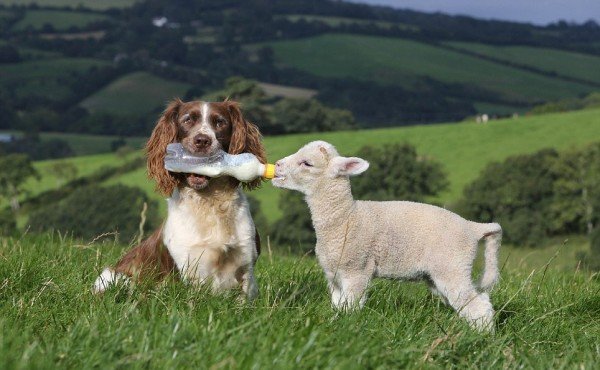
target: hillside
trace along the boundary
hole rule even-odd
[[[166,103],[175,97],[181,97],[192,85],[186,83],[178,82],[157,77],[145,72],[135,72],[119,78],[89,97],[82,101],[80,105],[91,112],[106,112],[118,115],[144,115],[153,111],[160,112]]]
[[[259,81],[274,102],[283,97],[314,98],[329,106],[349,110],[364,128],[456,121],[481,113],[504,116],[526,112],[535,105],[560,99],[580,97],[599,88],[596,64],[600,58],[600,27],[594,23],[535,25],[418,12],[337,1],[282,0],[265,5],[261,0],[231,0],[220,2],[175,2],[164,0],[127,1],[49,0],[0,0],[0,104],[13,113],[47,110],[71,120],[62,126],[38,120],[41,131],[73,132],[72,127],[80,127],[82,133],[136,136],[149,135],[149,126],[142,123],[150,112],[158,111],[164,100],[173,96],[203,96],[221,88],[228,77],[241,76]],[[2,129],[21,129],[19,120],[15,118],[0,125]],[[133,123],[130,129],[119,122],[123,115]]]
[[[476,178],[485,165],[493,161],[500,161],[511,155],[533,152],[543,148],[553,147],[560,150],[583,145],[600,140],[600,109],[518,118],[492,121],[485,125],[470,122],[359,131],[266,137],[265,143],[270,161],[274,161],[295,151],[307,142],[318,139],[332,142],[342,154],[351,155],[363,146],[367,145],[378,146],[386,143],[407,142],[415,146],[420,154],[428,156],[442,163],[450,182],[450,188],[438,197],[430,200],[450,206],[460,198],[464,186]],[[260,200],[264,212],[270,222],[280,218],[281,212],[277,204],[281,191],[265,183],[261,189],[251,194]],[[122,183],[127,185],[140,187],[157,200],[163,199],[153,192],[154,184],[147,179],[144,167],[109,180],[108,183]],[[77,166],[82,168],[81,174],[89,173],[90,169],[105,165],[117,165],[124,162],[111,154],[90,157],[79,157],[72,160]],[[54,161],[44,161],[37,164],[42,171],[46,171]],[[46,189],[52,186],[53,180],[44,180],[41,187]],[[39,193],[40,187],[31,181],[30,191]],[[164,202],[160,201],[160,206],[164,212]]]

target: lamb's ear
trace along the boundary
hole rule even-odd
[[[336,157],[331,160],[330,167],[330,172],[333,177],[340,176],[352,176],[360,174],[367,170],[369,166],[369,163],[363,159],[356,157]]]

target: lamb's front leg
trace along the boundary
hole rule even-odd
[[[371,279],[370,275],[356,273],[345,276],[341,279],[342,285],[342,295],[345,301],[345,306],[343,307],[345,310],[362,309],[365,303],[367,294],[366,294],[368,285]]]
[[[369,274],[351,273],[339,272],[327,275],[329,288],[331,295],[332,306],[337,309],[348,311],[362,308],[366,300],[366,291],[371,278]]]

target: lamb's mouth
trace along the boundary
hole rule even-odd
[[[197,190],[199,190],[205,188],[208,184],[211,178],[207,176],[203,175],[196,174],[190,173],[186,173],[186,179],[188,183],[189,186]]]
[[[280,186],[284,183],[285,179],[285,176],[276,175],[271,181],[274,186]]]

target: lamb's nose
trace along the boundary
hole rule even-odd
[[[212,142],[211,138],[207,135],[203,134],[199,134],[194,137],[194,144],[195,144],[197,148],[202,149],[206,148],[210,146]]]

